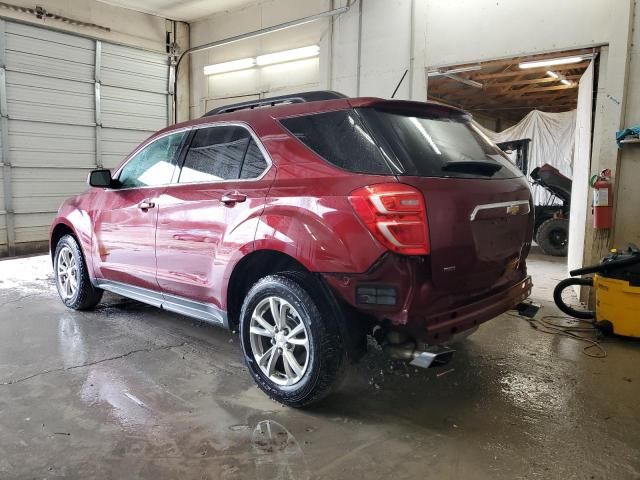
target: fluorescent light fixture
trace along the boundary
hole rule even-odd
[[[575,83],[569,80],[562,74],[555,72],[551,71],[547,71],[546,74],[551,77],[559,81],[563,84],[569,86],[573,86],[574,84]]]
[[[440,70],[442,69],[430,71],[427,74],[428,77],[442,76],[443,75],[461,73],[475,71],[479,70],[483,67],[480,65],[474,65],[470,66],[455,68],[447,70]]]
[[[519,63],[519,68],[524,69],[540,67],[548,66],[563,65],[567,64],[578,63],[584,60],[584,56],[570,56],[572,57],[567,57],[552,59],[548,59],[526,62]]]
[[[248,69],[257,65],[263,66],[293,61],[314,57],[319,55],[320,49],[318,45],[312,45],[305,47],[268,54],[262,55],[255,58],[247,58],[205,66],[204,71],[204,75],[212,75]]]
[[[483,88],[483,84],[479,82],[461,77],[459,75],[455,74],[445,73],[444,76],[448,78],[459,82],[473,87],[482,89]]]
[[[309,46],[283,51],[257,56],[256,63],[259,66],[264,66],[278,63],[282,63],[314,57],[319,55],[320,48],[317,44]]]
[[[255,66],[255,58],[245,58],[243,59],[235,60],[227,62],[204,66],[204,75],[212,75],[247,69]]]

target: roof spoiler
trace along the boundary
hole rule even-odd
[[[311,91],[306,92],[268,98],[244,102],[218,107],[207,112],[203,117],[243,110],[274,106],[281,104],[301,103],[326,100],[344,99],[349,97],[341,93],[333,91]]]

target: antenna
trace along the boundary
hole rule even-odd
[[[392,100],[394,97],[405,78],[408,72],[408,70],[407,68],[402,76],[391,96]]]

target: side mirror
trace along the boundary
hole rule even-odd
[[[91,187],[104,188],[108,188],[113,185],[113,181],[111,175],[111,171],[108,169],[97,169],[90,172],[89,178],[89,182],[88,182]]]

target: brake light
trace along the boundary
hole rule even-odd
[[[385,183],[364,187],[351,192],[349,200],[356,213],[371,232],[385,247],[394,252],[406,255],[426,255],[430,253],[429,237],[425,203],[421,192],[409,185],[397,183]]]

